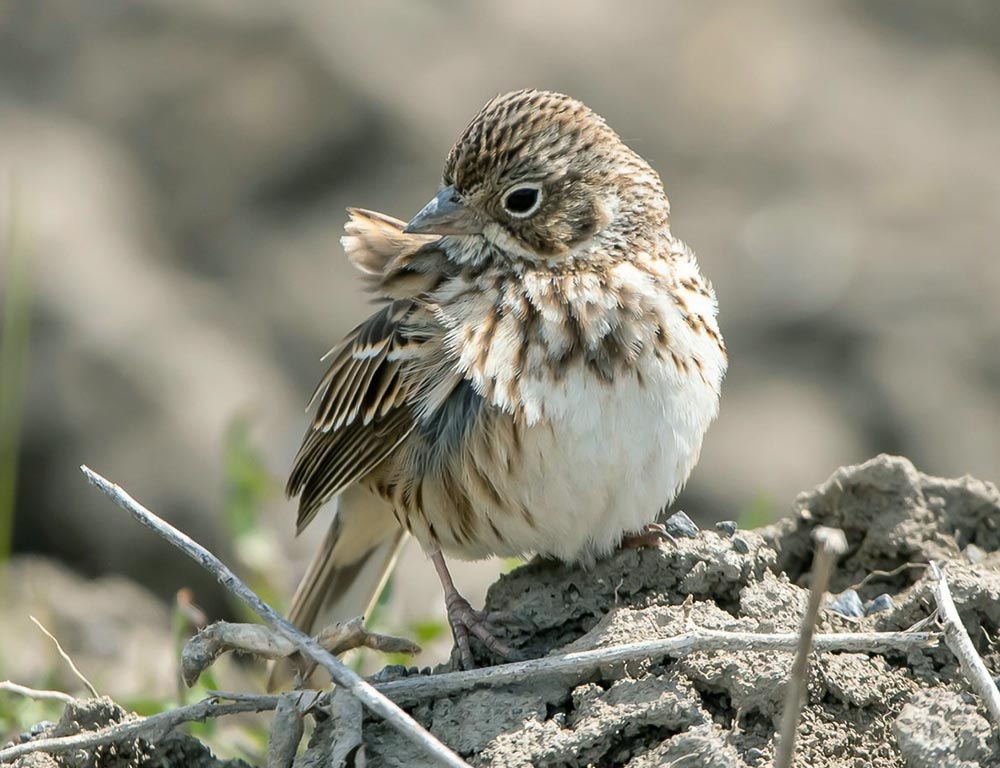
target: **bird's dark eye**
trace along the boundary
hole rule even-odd
[[[508,191],[503,200],[503,206],[508,213],[518,218],[523,218],[529,216],[537,210],[541,201],[541,189],[535,185],[520,185]]]

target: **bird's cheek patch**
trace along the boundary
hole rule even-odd
[[[596,200],[591,200],[577,209],[569,212],[567,219],[568,229],[570,236],[566,243],[567,250],[586,241],[605,228],[611,221],[610,212]]]

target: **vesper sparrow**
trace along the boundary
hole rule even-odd
[[[659,177],[596,113],[566,95],[525,89],[492,99],[469,124],[448,154],[440,191],[408,224],[378,213],[352,208],[342,243],[352,263],[364,273],[383,306],[331,352],[332,362],[315,393],[319,404],[288,481],[288,494],[299,497],[299,531],[334,497],[338,505],[330,530],[293,599],[289,618],[307,631],[366,613],[382,587],[407,534],[413,534],[431,559],[444,587],[449,620],[465,666],[471,666],[470,633],[501,656],[507,650],[454,587],[442,553],[466,559],[534,554],[590,563],[630,539],[638,541],[682,487],[697,460],[705,431],[716,415],[727,356],[717,324],[715,295],[688,246],[670,233],[668,201]]]

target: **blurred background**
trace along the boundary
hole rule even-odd
[[[568,92],[594,108],[661,173],[672,201],[673,231],[692,245],[718,292],[731,361],[721,409],[691,483],[676,505],[704,523],[728,518],[756,525],[786,510],[797,492],[823,481],[836,467],[885,451],[905,454],[927,473],[997,478],[1000,459],[1000,7],[993,0],[846,2],[653,2],[466,3],[387,0],[366,3],[197,0],[4,0],[0,9],[0,558],[10,558],[0,590],[0,675],[28,684],[79,687],[26,617],[32,612],[55,633],[101,690],[135,701],[173,695],[175,592],[183,586],[210,619],[240,615],[208,577],[87,487],[77,467],[85,462],[224,557],[278,605],[287,600],[327,520],[293,541],[294,510],[279,491],[307,420],[304,407],[323,368],[318,358],[370,310],[338,243],[348,204],[410,217],[435,192],[447,148],[482,104],[496,93],[530,85]],[[382,627],[422,637],[439,660],[448,648],[437,580],[414,546],[377,617]],[[455,577],[475,605],[505,562],[462,567]]]

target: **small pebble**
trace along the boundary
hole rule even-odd
[[[730,538],[738,531],[738,524],[734,521],[726,520],[724,521],[720,521],[715,524],[715,528],[721,533]]]
[[[865,607],[865,615],[869,615],[887,610],[891,610],[894,606],[894,601],[890,595],[883,593],[867,603]]]
[[[735,537],[732,539],[733,547],[739,554],[746,554],[750,552],[750,547],[747,541],[741,537]]]
[[[979,564],[984,559],[986,554],[983,549],[974,544],[970,544],[964,549],[963,553],[966,559],[972,564]]]
[[[29,730],[21,733],[17,737],[17,743],[23,743],[37,738],[50,729],[54,727],[55,724],[49,721],[43,721],[33,725]]]
[[[689,538],[696,538],[699,532],[699,528],[691,519],[687,514],[682,511],[678,511],[672,515],[665,521],[664,526],[667,532],[673,536]]]
[[[833,611],[847,617],[859,618],[865,615],[865,609],[857,592],[851,588],[841,593],[829,604],[828,608]]]

